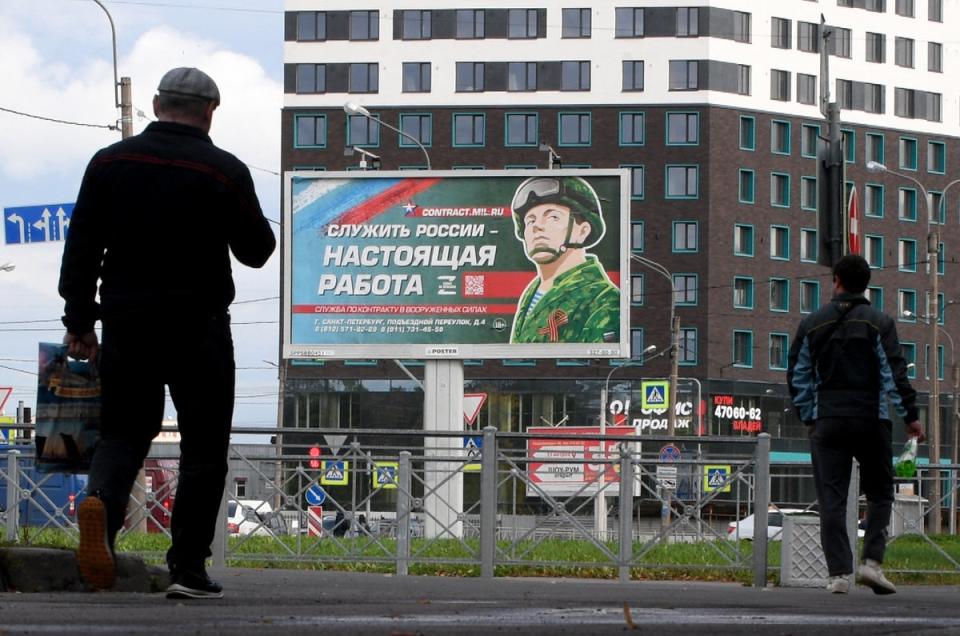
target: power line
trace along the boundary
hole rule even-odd
[[[284,10],[260,9],[207,5],[183,4],[164,2],[148,2],[140,0],[104,0],[107,4],[116,5],[125,5],[149,7],[206,10],[245,13],[257,13],[283,15]]]
[[[0,111],[35,119],[56,123],[112,130],[119,130],[118,125],[102,125],[71,121],[37,115],[2,107],[0,107]]]

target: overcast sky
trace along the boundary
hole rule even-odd
[[[119,132],[97,127],[116,123],[110,26],[106,13],[93,0],[0,0],[0,108],[93,126],[61,124],[0,111],[0,208],[74,202],[86,162],[96,150],[121,138]],[[134,110],[152,118],[151,100],[160,77],[169,68],[193,65],[212,75],[223,96],[210,133],[215,143],[249,164],[264,211],[270,219],[280,220],[280,177],[279,115],[282,104],[283,0],[102,0],[116,27],[119,77],[131,77]],[[15,262],[16,270],[0,274],[0,386],[14,389],[4,413],[14,415],[18,400],[33,408],[36,398],[37,342],[62,340],[62,301],[55,292],[63,243],[11,245],[0,243],[0,263]],[[277,372],[264,360],[277,363],[279,259],[276,253],[261,271],[234,264],[238,300],[232,309],[238,373],[236,425],[273,426],[276,421]],[[158,352],[157,342],[145,342],[145,363]],[[140,132],[150,120],[137,116],[133,132]],[[171,245],[171,258],[176,258],[176,245]]]

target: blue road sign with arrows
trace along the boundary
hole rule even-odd
[[[55,204],[4,208],[5,243],[9,245],[60,241],[65,239],[74,207],[73,203]]]
[[[326,492],[319,486],[315,484],[306,489],[306,498],[308,505],[315,506],[322,506],[326,498]]]

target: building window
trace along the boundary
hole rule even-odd
[[[537,37],[538,27],[538,13],[537,9],[508,9],[508,37],[512,39],[533,39]]]
[[[779,101],[790,101],[790,71],[771,69],[771,99]]]
[[[564,8],[562,11],[562,38],[591,38],[591,10],[587,8]]]
[[[851,30],[846,28],[838,27],[834,27],[834,34],[831,40],[831,47],[830,54],[844,58],[851,58]]]
[[[943,0],[928,0],[928,21],[941,22],[943,21]]]
[[[896,0],[895,5],[895,11],[897,15],[914,18],[914,0]]]
[[[620,144],[634,146],[645,144],[645,114],[641,112],[625,112],[620,114]]]
[[[559,113],[559,144],[562,146],[588,146],[591,142],[591,117],[589,113]]]
[[[732,365],[736,367],[743,367],[748,368],[753,366],[753,331],[734,330],[733,335]]]
[[[480,62],[456,62],[456,92],[482,92],[484,89],[484,63]]]
[[[915,290],[903,289],[898,289],[898,315],[900,320],[906,322],[916,322],[916,294]]]
[[[748,65],[738,65],[738,79],[737,94],[742,95],[751,95],[751,67]]]
[[[428,114],[413,114],[408,113],[400,115],[400,129],[405,133],[416,139],[424,146],[428,146],[432,145],[432,116]],[[400,136],[399,143],[401,147],[417,147],[414,143],[405,137]]]
[[[884,92],[885,86],[878,84],[864,83],[864,111],[870,113],[881,114],[885,113]]]
[[[789,311],[789,280],[782,278],[771,278],[769,282],[770,296],[770,310],[776,312],[784,312]]]
[[[771,333],[769,337],[769,367],[773,370],[785,370],[787,367],[788,345],[788,334]]]
[[[348,91],[351,93],[377,93],[379,88],[378,75],[378,65],[375,63],[354,63],[349,65],[349,84]]]
[[[695,145],[699,143],[699,113],[670,113],[668,112],[666,116],[667,136],[666,140],[668,145]]]
[[[681,328],[679,336],[679,355],[678,364],[684,366],[692,366],[697,364],[697,328]]]
[[[884,13],[886,10],[886,0],[865,0],[865,10],[875,12]]]
[[[673,221],[673,252],[698,252],[698,223],[695,221]]]
[[[631,293],[631,304],[635,306],[642,306],[644,297],[644,274],[633,274],[631,277],[631,283],[630,287]]]
[[[430,10],[402,10],[402,34],[401,36],[403,40],[427,40],[431,39],[431,16],[432,14]]]
[[[928,42],[928,71],[940,73],[942,72],[942,44],[934,42]]]
[[[900,117],[911,118],[915,118],[915,107],[914,103],[915,99],[914,91],[911,89],[898,88],[895,88],[895,115]]]
[[[644,91],[644,61],[630,60],[632,61],[623,61],[622,66],[622,91]]]
[[[297,64],[296,69],[296,92],[299,94],[313,94],[326,92],[325,80],[326,78],[326,66],[323,64]]]
[[[899,271],[910,272],[916,272],[917,268],[917,245],[915,240],[909,239],[899,239],[898,244],[898,267]]]
[[[674,304],[677,306],[689,306],[697,304],[697,274],[673,274],[674,296]]]
[[[590,62],[586,61],[563,61],[561,64],[561,90],[566,91],[590,91]]]
[[[789,207],[790,203],[790,175],[783,173],[771,173],[771,205],[775,207]]]
[[[797,41],[798,50],[806,52],[819,52],[819,24],[798,21],[797,25],[798,37],[798,43]]]
[[[818,141],[820,129],[819,125],[811,124],[803,124],[801,128],[801,156],[814,159],[817,155]]]
[[[371,41],[379,39],[379,15],[378,11],[351,11],[349,18],[349,39],[353,41]]]
[[[943,225],[946,221],[946,212],[943,200],[943,193],[941,192],[929,190],[928,193],[930,201],[930,208],[932,212],[933,218],[931,222]]]
[[[789,121],[773,120],[771,123],[771,152],[778,154],[784,154],[789,155],[791,152],[791,125]]]
[[[644,252],[644,221],[631,222],[631,250],[637,252]]]
[[[816,81],[816,76],[802,73],[797,73],[797,102],[803,104],[812,105],[816,104],[816,94],[817,90]]]
[[[698,198],[698,183],[699,171],[698,166],[680,165],[668,165],[666,168],[666,198]]]
[[[812,281],[806,280],[800,282],[800,313],[810,313],[818,309],[820,305],[820,285],[818,281]]]
[[[853,84],[851,81],[843,79],[836,79],[836,86],[837,100],[838,106],[842,109],[852,109],[853,105]]]
[[[895,65],[903,67],[910,68],[914,68],[914,40],[909,38],[895,37]]]
[[[883,290],[881,287],[871,286],[866,288],[864,294],[868,301],[878,310],[883,311]]]
[[[885,139],[883,134],[877,133],[866,133],[866,143],[865,152],[867,161],[874,161],[880,163],[884,163],[884,143]]]
[[[472,146],[474,147],[483,146],[485,142],[485,116],[482,114],[454,114],[453,119],[453,131],[454,135],[453,144],[456,147]]]
[[[753,170],[743,169],[739,169],[739,202],[751,204],[755,203],[755,174]]]
[[[904,360],[907,365],[907,377],[911,379],[916,379],[916,347],[915,343],[907,342],[901,340],[901,350]]]
[[[917,140],[912,138],[901,137],[899,146],[900,154],[900,168],[913,171],[917,170],[918,166],[918,155]]]
[[[462,9],[457,11],[456,15],[457,21],[457,28],[456,35],[457,39],[481,39],[485,37],[485,14],[483,9]]]
[[[770,227],[770,255],[771,259],[780,260],[789,260],[789,228],[785,226],[777,226],[775,225]]]
[[[885,63],[885,34],[866,32],[866,61],[873,63]]]
[[[755,118],[748,116],[741,116],[739,122],[739,145],[740,149],[753,151],[755,148]]]
[[[509,113],[505,115],[506,141],[506,146],[537,146],[539,142],[538,135],[538,115],[534,113]]]
[[[508,91],[537,91],[537,65],[533,62],[512,62],[508,64]]]
[[[295,133],[294,146],[297,148],[304,148],[308,147],[317,148],[323,148],[326,144],[326,115],[295,115]]]
[[[320,11],[302,11],[297,14],[296,39],[301,42],[310,41],[321,41],[326,40],[326,12]]]
[[[773,48],[788,49],[792,48],[791,41],[791,20],[774,17],[771,20],[771,45]]]
[[[817,239],[817,233],[816,229],[804,228],[800,230],[800,260],[803,262],[816,262],[817,258],[817,250],[818,246]]]
[[[347,146],[379,146],[379,123],[375,119],[371,119],[362,115],[350,115],[347,140]]]
[[[644,198],[644,175],[645,171],[643,166],[620,166],[623,167],[628,167],[630,171],[631,183],[631,199],[640,200]]]
[[[901,187],[899,190],[898,211],[898,215],[901,220],[917,221],[917,191],[913,188],[907,188]]]
[[[680,7],[676,9],[676,35],[679,37],[694,37],[699,35],[699,8]]]
[[[800,182],[800,201],[801,209],[808,210],[816,210],[818,202],[817,193],[817,181],[816,177],[802,176]]]
[[[944,174],[946,170],[945,161],[946,163],[946,150],[944,142],[934,141],[928,141],[927,166],[927,171],[933,173]]]
[[[844,155],[844,160],[848,163],[855,163],[856,139],[856,131],[848,129],[842,129],[842,143]]]
[[[754,305],[754,283],[752,278],[746,277],[735,277],[733,287],[733,304],[734,308],[743,309],[753,309]]]
[[[739,224],[735,224],[734,229],[734,239],[733,243],[734,255],[739,256],[743,256],[754,257],[754,229],[752,225]]]
[[[871,268],[878,269],[883,268],[884,247],[883,242],[883,236],[865,235],[864,242],[864,256]]]
[[[749,43],[751,40],[751,14],[739,11],[733,11],[734,24],[733,39],[738,42]]]
[[[877,184],[866,184],[864,187],[864,214],[869,217],[882,218],[884,214],[884,186]]]
[[[644,335],[642,327],[635,329],[631,329],[631,357],[641,361],[638,363],[632,363],[633,365],[642,364],[644,347]]]
[[[403,93],[429,93],[431,90],[431,63],[410,62],[403,64],[402,70],[403,74]]]
[[[235,478],[234,485],[235,483],[235,489],[234,493],[236,498],[241,499],[246,498],[247,490],[247,482],[246,478]]]
[[[690,60],[671,60],[669,63],[669,90],[698,90],[698,61]]]
[[[628,38],[643,37],[644,33],[644,9],[633,7],[623,7],[615,9],[615,37],[620,38]]]

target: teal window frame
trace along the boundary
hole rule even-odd
[[[643,253],[645,249],[645,225],[644,221],[631,221],[631,241],[630,248],[632,252]],[[636,240],[639,234],[639,248],[636,244]]]
[[[588,147],[592,145],[592,113],[588,111],[571,111],[567,112],[559,112],[557,115],[557,130],[558,146],[563,147]],[[587,141],[567,142],[563,141],[563,122],[565,117],[571,117],[575,116],[581,119],[585,117],[587,124]],[[581,132],[582,123],[578,122],[578,139]]]
[[[787,361],[789,349],[789,334],[778,332],[770,332],[768,340],[768,369],[782,371],[787,370]],[[775,340],[780,343],[779,349],[780,353],[778,360],[774,361],[773,356],[775,350],[774,345]]]
[[[905,272],[917,272],[917,257],[918,259],[917,242],[915,239],[905,238],[898,238],[898,271]],[[905,248],[910,251],[904,252]],[[912,257],[912,263],[909,261]]]
[[[644,111],[623,111],[619,113],[619,145],[635,147],[644,146],[646,137],[645,125],[646,115]],[[624,131],[627,127],[624,122],[629,116],[630,122],[629,127],[632,133],[633,140],[627,139]],[[636,126],[638,119],[640,123],[640,129],[639,140],[636,140]]]
[[[630,302],[631,306],[638,307],[644,306],[645,284],[645,275],[642,273],[630,274]],[[639,300],[637,295],[638,291],[639,287]]]
[[[930,198],[931,205],[931,209],[933,213],[933,218],[932,223],[942,225],[946,224],[946,208],[943,196],[943,192],[938,190],[928,190],[928,194]]]
[[[899,168],[903,170],[914,171],[918,171],[918,139],[911,137],[901,136],[899,139],[898,151],[899,149]],[[912,146],[912,153],[909,152]],[[905,148],[905,141],[907,145]],[[910,153],[908,156],[904,155]]]
[[[458,148],[474,148],[485,147],[486,143],[486,114],[481,112],[464,112],[460,113],[454,113],[451,119],[451,138],[453,143],[453,147]],[[460,119],[466,117],[470,117],[474,119],[474,126],[477,117],[481,122],[481,139],[479,142],[465,143],[459,141],[457,135],[457,124]]]
[[[899,322],[917,323],[917,295],[915,289],[905,288],[898,288],[897,313],[897,318]],[[909,298],[912,298],[909,308],[904,301]],[[908,311],[912,314],[909,316],[905,315],[905,311]]]
[[[938,243],[937,268],[938,275],[942,276],[945,275],[946,249],[945,243],[941,241]],[[944,307],[943,303],[940,303],[940,307],[943,308]]]
[[[770,125],[770,137],[771,141],[770,146],[770,152],[773,154],[788,156],[792,153],[792,123],[786,120],[772,119]],[[782,126],[786,130],[785,143],[785,149],[777,149],[776,145],[781,136],[774,132]]]
[[[809,280],[805,279],[800,281],[799,300],[798,304],[800,313],[803,314],[811,313],[820,308],[820,282],[816,280]],[[804,308],[805,289],[813,289],[813,302],[811,307]]]
[[[679,337],[678,366],[692,367],[697,365],[699,360],[699,352],[698,329],[695,327],[681,327]],[[693,333],[693,352],[692,359],[688,359],[690,348],[686,346],[688,341],[685,335]]]
[[[537,367],[537,359],[501,359],[501,364],[506,367]]]
[[[944,380],[943,370],[944,372],[944,346],[938,344],[937,376],[939,380]],[[924,378],[928,380],[930,379],[929,368],[929,361],[930,345],[925,343],[924,348],[924,368],[925,374]]]
[[[755,283],[753,278],[748,276],[735,276],[732,287],[733,295],[733,308],[738,309],[754,310],[755,306]],[[746,283],[746,299],[744,304],[738,304],[737,299],[738,294],[737,281]]]
[[[750,257],[754,257],[755,253],[755,246],[756,240],[755,229],[753,224],[735,223],[734,228],[733,250],[735,256]],[[748,230],[749,234],[749,252],[745,251],[738,251],[736,237],[739,229]]]
[[[918,192],[915,187],[900,186],[898,190],[898,218],[903,221],[916,222],[917,220]],[[908,206],[901,203],[906,193],[912,193],[911,202]]]
[[[630,196],[631,200],[643,200],[645,196],[645,166],[640,164],[621,164],[619,168],[625,168],[630,170]],[[639,193],[637,193],[637,176],[639,173]]]
[[[946,144],[940,141],[928,140],[927,145],[927,172],[933,174],[946,174],[946,169],[947,158],[946,151]],[[937,152],[941,164],[940,169],[935,169],[931,167],[931,154],[936,148],[940,148]]]
[[[699,299],[699,274],[691,272],[673,272],[672,277],[673,288],[677,290],[677,279],[682,277],[688,282],[692,280],[694,287],[685,286],[683,290],[679,290],[674,293],[674,306],[679,307],[685,306],[688,307],[697,306]],[[692,288],[693,300],[677,300],[676,293],[681,293],[690,294]]]
[[[880,247],[877,254],[879,262],[874,263],[870,263],[870,269],[882,269],[884,266],[884,236],[880,235],[864,234],[864,255],[867,259],[869,261],[872,256],[867,249],[869,245],[876,244]]]
[[[539,117],[539,113],[527,111],[529,112],[509,112],[504,114],[504,147],[538,147],[540,139]],[[510,129],[511,119],[517,117],[524,117],[524,131],[528,133],[529,118],[532,117],[534,122],[535,138],[533,141],[525,141],[521,143],[515,143],[510,141]]]
[[[911,379],[916,379],[916,344],[912,342],[900,340],[901,352],[907,366],[907,377]]]
[[[882,164],[885,159],[885,135],[881,133],[865,133],[865,161],[875,161]],[[879,152],[877,158],[871,157],[870,149],[871,147],[871,141],[875,149],[879,144]]]
[[[738,368],[753,368],[753,345],[754,335],[752,330],[744,330],[734,329],[732,335],[731,366]],[[739,335],[746,339],[744,351],[746,359],[740,362],[736,362],[737,354],[737,336]]]
[[[664,186],[665,190],[665,198],[673,200],[694,200],[699,198],[699,184],[700,168],[699,164],[666,164],[664,168],[665,172]],[[673,195],[669,194],[669,189],[670,181],[669,177],[671,169],[682,169],[689,171],[691,169],[695,170],[695,194]],[[689,173],[686,173],[684,180],[685,186],[689,181]]]
[[[642,328],[631,328],[630,332],[631,360],[635,360],[639,362],[631,363],[632,366],[642,366],[644,357],[643,353],[644,349],[644,329]]]
[[[800,228],[800,241],[798,250],[800,262],[811,263],[816,263],[817,261],[819,245],[818,243],[817,228]],[[811,233],[813,237],[813,243],[812,256],[808,254],[809,255],[804,256],[804,245],[806,245],[806,236],[810,235]]]
[[[374,359],[347,359],[343,361],[345,366],[368,367],[374,367],[378,365],[378,360]]]
[[[777,313],[788,313],[790,310],[790,279],[781,277],[770,277],[768,286],[769,294],[769,311]],[[776,282],[778,288],[782,287],[782,292],[775,306],[773,293]]]
[[[294,115],[294,124],[293,128],[294,134],[294,148],[298,149],[303,148],[326,148],[328,129],[327,115],[322,113],[298,113]],[[308,118],[315,119],[314,126],[316,126],[316,120],[323,120],[323,139],[321,143],[317,144],[304,144],[300,142],[299,135],[299,120]]]
[[[665,134],[665,145],[670,146],[695,146],[700,144],[700,113],[695,111],[667,111],[664,116]],[[671,116],[685,116],[685,121],[684,125],[687,132],[687,140],[683,141],[670,141],[671,125]],[[691,117],[695,123],[694,140],[690,141],[690,125]]]
[[[380,147],[380,134],[381,128],[379,114],[372,114],[370,118],[360,115],[350,115],[346,117],[346,146],[353,146],[365,148],[376,148]],[[369,133],[372,125],[375,132],[375,141],[367,143],[358,143],[353,140],[352,125],[353,121],[364,122]]]
[[[852,129],[845,129],[841,129],[843,147],[845,162],[848,163],[856,163],[856,132]]]
[[[791,207],[791,176],[789,173],[779,172],[771,172],[770,187],[770,205],[773,207],[782,208],[786,209]],[[785,186],[786,199],[785,203],[775,201],[775,183],[780,178],[785,179]]]
[[[429,132],[429,138],[424,141],[422,133],[423,128],[421,125],[421,135],[418,139],[423,146],[427,148],[432,147],[433,135],[433,118],[432,113],[420,112],[411,112],[409,113],[401,113],[399,117],[399,128],[410,134],[403,127],[404,119],[411,117],[416,117],[423,121],[427,121],[427,129]],[[398,142],[400,147],[405,148],[417,148],[419,146],[408,139],[403,135],[398,135]]]
[[[883,218],[885,210],[885,188],[883,184],[871,183],[866,183],[864,186],[864,204],[863,211],[865,217],[874,218]],[[872,197],[871,201],[879,201],[879,209],[878,214],[870,210],[867,204],[868,202],[866,194],[868,190],[879,194]]]
[[[806,123],[801,125],[801,156],[805,158],[816,158],[817,154],[817,145],[820,133],[820,125]],[[807,134],[809,130],[814,130],[814,145],[812,154],[807,152],[806,144]]]
[[[699,252],[699,222],[695,220],[674,220],[672,223],[671,246],[672,253],[695,253]],[[678,233],[678,226],[683,226],[684,234],[686,236],[691,225],[693,226],[694,232],[694,247],[678,248],[677,245]]]
[[[818,186],[816,177],[806,176],[800,176],[800,206],[802,210],[811,211],[816,211],[818,202]],[[812,207],[808,202],[804,201],[804,195],[807,186],[811,181],[814,185],[813,190],[814,194]]]
[[[755,204],[755,170],[740,168],[738,175],[738,182],[739,202],[746,204]]]
[[[756,122],[755,117],[741,115],[739,119],[738,138],[738,142],[740,150],[755,151],[756,145]],[[749,145],[744,145],[744,136],[746,132],[749,138]],[[745,131],[745,125],[747,128]]]
[[[879,286],[869,286],[866,288],[868,299],[873,307],[880,311],[883,311],[884,298],[883,287]]]
[[[556,367],[562,367],[589,366],[590,361],[585,359],[567,358],[557,358],[556,361]]]
[[[789,226],[774,224],[770,226],[770,256],[771,260],[790,261],[790,230]],[[783,251],[784,256],[774,255],[774,252],[775,236],[778,244],[776,247],[778,251]]]

